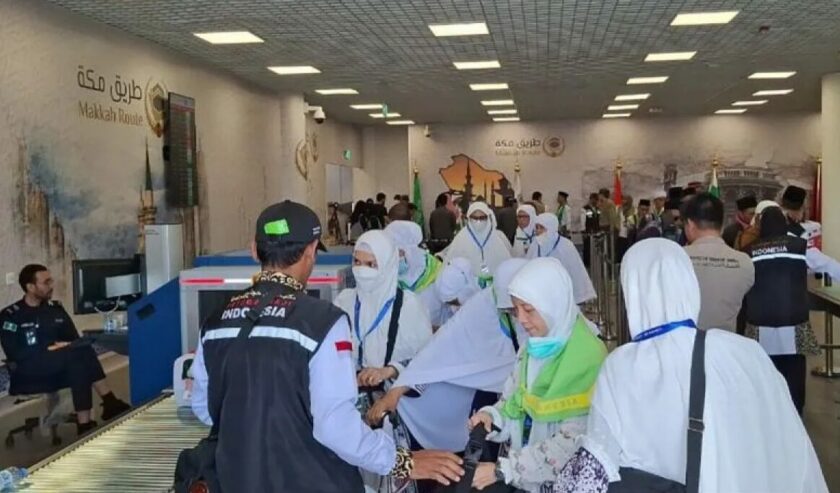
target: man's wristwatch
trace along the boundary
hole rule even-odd
[[[495,466],[494,472],[496,481],[499,482],[506,484],[506,479],[502,469],[500,463],[497,462]]]

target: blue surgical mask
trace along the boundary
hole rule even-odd
[[[529,356],[539,359],[545,359],[556,355],[564,349],[566,343],[567,342],[559,338],[539,337],[529,337],[527,344],[527,349]]]
[[[400,276],[404,276],[408,273],[409,267],[408,260],[404,257],[400,257],[399,265],[398,270],[398,275]]]

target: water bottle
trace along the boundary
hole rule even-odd
[[[17,490],[17,485],[21,482],[28,476],[28,472],[26,468],[10,467],[0,471],[0,492],[9,492]]]

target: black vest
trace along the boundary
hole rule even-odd
[[[585,232],[590,233],[599,232],[600,212],[598,208],[587,204],[587,205],[583,207],[585,215]]]
[[[747,321],[752,325],[772,327],[793,326],[809,321],[809,309],[807,283],[806,240],[788,235],[769,239],[761,239],[750,245],[746,251],[753,261],[755,272],[755,283],[747,295]]]
[[[209,319],[202,331],[203,348],[208,377],[208,406],[214,423],[219,421],[219,437],[216,459],[218,474],[223,491],[227,493],[251,492],[270,493],[354,493],[364,491],[359,469],[345,462],[313,437],[313,420],[310,409],[309,362],[334,324],[346,314],[330,303],[284,287],[281,295],[268,305],[247,341],[233,347],[236,329],[242,323],[249,307],[255,305],[266,282],[259,282],[252,288],[232,297],[224,309]]]

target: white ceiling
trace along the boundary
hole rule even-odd
[[[267,0],[47,0],[208,63],[269,89],[303,91],[312,104],[323,104],[329,117],[343,121],[383,125],[367,116],[371,111],[350,110],[350,103],[387,102],[392,110],[420,123],[490,121],[479,100],[513,96],[523,121],[598,117],[617,94],[632,92],[652,92],[633,117],[647,117],[650,106],[661,107],[664,115],[705,115],[765,88],[794,88],[792,95],[771,97],[767,106],[750,108],[748,113],[772,113],[820,109],[820,76],[840,69],[840,0]],[[723,26],[669,27],[676,13],[739,9],[740,13],[731,23]],[[491,35],[444,38],[435,38],[426,26],[431,23],[469,22],[486,21]],[[248,30],[266,40],[261,44],[213,46],[193,36],[192,32]],[[699,54],[690,62],[643,63],[648,52],[695,51]],[[271,65],[315,65],[322,74],[279,77],[265,69]],[[500,59],[501,70],[456,71],[451,61]],[[777,81],[747,80],[752,71],[796,70],[794,78]],[[627,77],[670,75],[665,85],[625,86]],[[478,82],[509,82],[511,91],[472,92],[467,84]],[[357,96],[318,96],[314,89],[352,87],[361,93]],[[769,33],[758,33],[762,25],[770,26]]]

